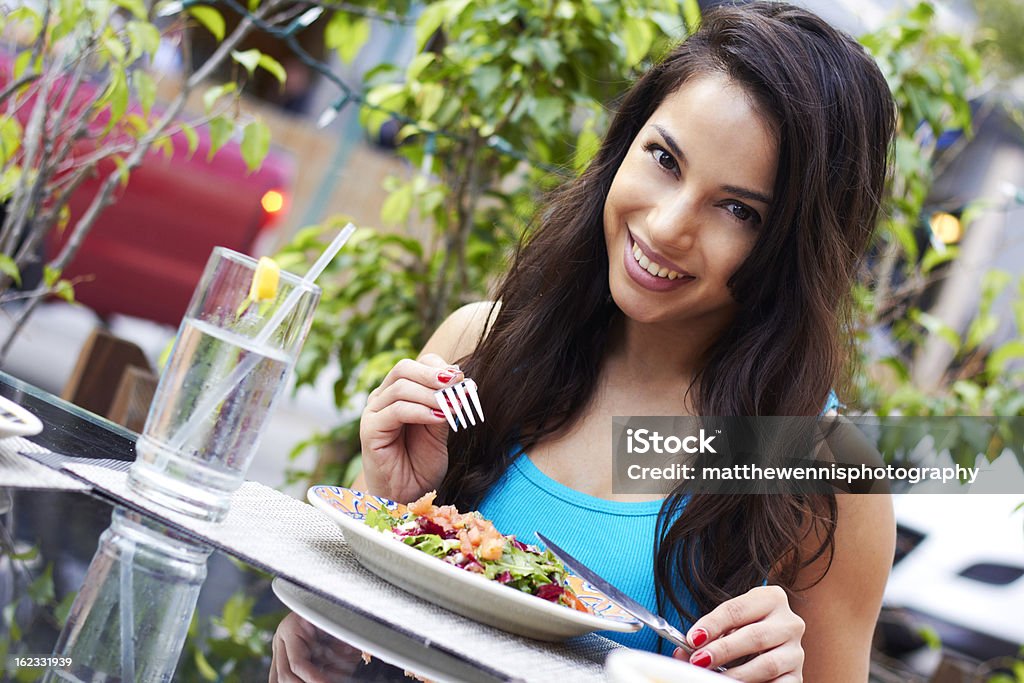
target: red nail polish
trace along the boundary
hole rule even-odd
[[[453,379],[454,375],[447,372],[442,372],[437,375],[437,380],[442,383],[447,384]]]
[[[432,411],[432,412],[434,416],[440,418],[444,418],[445,416],[442,410],[435,408]]]
[[[712,659],[710,654],[705,651],[700,651],[690,656],[690,663],[696,666],[704,668],[709,668]]]
[[[690,639],[694,647],[698,648],[705,644],[709,638],[707,631],[702,628],[697,628],[692,633]]]

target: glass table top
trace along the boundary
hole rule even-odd
[[[317,597],[287,583],[292,611],[274,594],[271,577],[237,558],[174,531],[143,512],[125,509],[98,493],[0,487],[0,679],[23,681],[264,681],[409,681],[405,671],[368,654],[380,648],[403,655],[393,661],[452,680],[508,680],[502,676],[394,632],[389,626],[335,604],[316,605]],[[40,417],[45,430],[30,440],[53,451],[78,457],[133,460],[135,433],[0,372],[0,394],[15,401]]]

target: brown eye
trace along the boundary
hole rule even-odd
[[[657,164],[666,170],[672,173],[677,173],[679,168],[677,162],[669,152],[659,145],[655,143],[649,143],[644,148],[647,152],[651,154]]]
[[[664,168],[672,171],[676,170],[676,163],[674,159],[670,154],[663,150],[655,151],[655,156],[658,163]]]
[[[756,225],[761,223],[761,217],[757,212],[743,204],[736,202],[729,202],[724,205],[727,211],[736,219],[741,222],[751,222]]]

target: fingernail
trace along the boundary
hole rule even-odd
[[[432,414],[436,417],[441,418],[445,418],[445,416],[442,410],[434,408],[433,410],[432,408]]]
[[[698,667],[707,668],[710,666],[712,658],[708,652],[704,651],[700,651],[693,654],[689,659],[690,663]]]
[[[690,635],[690,641],[694,647],[698,648],[707,642],[709,636],[706,630],[702,628],[697,628],[692,631]]]
[[[451,374],[447,371],[443,371],[437,375],[437,380],[442,383],[445,384],[449,383],[454,377],[454,374]]]

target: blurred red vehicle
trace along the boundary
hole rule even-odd
[[[75,298],[103,316],[118,313],[176,326],[181,320],[210,253],[214,246],[223,246],[252,255],[260,242],[270,238],[268,233],[280,227],[295,173],[293,159],[272,149],[257,172],[248,173],[236,140],[226,144],[208,161],[209,137],[201,133],[198,149],[189,157],[187,141],[182,134],[173,136],[174,154],[169,159],[159,152],[151,152],[116,199],[97,220],[63,277],[83,279],[75,285]],[[99,178],[84,184],[71,201],[72,221],[82,214],[99,188]]]
[[[272,241],[272,234],[282,226],[296,172],[294,160],[287,154],[272,148],[259,170],[249,174],[237,139],[230,140],[209,160],[210,137],[205,129],[200,130],[197,150],[189,155],[187,137],[180,132],[172,136],[173,156],[152,149],[140,166],[133,171],[126,186],[117,190],[115,201],[100,215],[62,276],[75,279],[75,298],[104,317],[117,313],[177,326],[185,312],[192,293],[213,247],[224,246],[250,255]],[[84,213],[113,164],[109,163],[98,175],[82,184],[70,201],[71,224]],[[0,52],[0,88],[10,79],[11,57]],[[62,235],[51,235],[46,253],[55,254],[70,231]],[[88,84],[83,84],[80,96],[89,96]],[[28,112],[19,111],[19,119]]]

